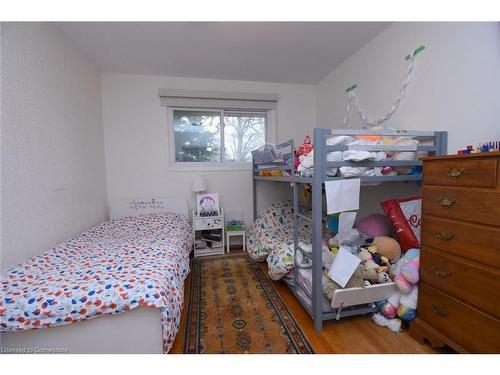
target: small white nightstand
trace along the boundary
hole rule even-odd
[[[227,247],[227,251],[229,254],[230,250],[230,237],[235,236],[242,236],[243,246],[243,251],[246,251],[246,232],[245,230],[235,231],[231,231],[227,230],[226,232],[227,240],[226,238]]]
[[[195,241],[194,246],[194,256],[197,257],[213,255],[224,255],[225,237],[224,229],[225,227],[224,214],[222,208],[219,216],[210,216],[204,217],[196,215],[195,210],[192,210],[192,215],[193,237]],[[196,247],[196,240],[201,238],[201,235],[197,237],[197,233],[202,231],[212,231],[216,233],[220,234],[220,239],[222,246],[214,248],[207,247],[202,249]]]

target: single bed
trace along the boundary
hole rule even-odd
[[[112,219],[31,258],[3,274],[1,279],[0,312],[1,345],[4,352],[126,353],[165,353],[170,350],[179,328],[184,292],[184,281],[189,271],[189,254],[192,247],[192,233],[187,218],[187,208],[185,198],[169,197],[170,198],[122,200],[114,202],[111,207]]]

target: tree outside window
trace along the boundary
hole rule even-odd
[[[175,162],[251,162],[251,151],[265,144],[266,125],[267,113],[263,111],[259,112],[212,110],[201,111],[193,110],[175,110],[173,112],[175,147]],[[224,155],[220,152],[223,146]]]

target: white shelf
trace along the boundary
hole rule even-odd
[[[196,240],[196,232],[207,231],[216,231],[220,232],[221,236],[221,240],[220,241],[222,246],[214,248],[206,247],[208,248],[198,249],[193,245],[194,252],[194,256],[198,257],[214,255],[224,255],[225,249],[225,227],[224,214],[222,208],[219,216],[213,216],[203,217],[196,215],[195,210],[192,210],[192,217],[193,239]]]

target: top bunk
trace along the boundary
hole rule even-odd
[[[398,181],[422,181],[422,157],[447,154],[447,131],[369,130],[337,129],[315,128],[313,135],[314,148],[311,152],[307,153],[307,147],[303,148],[303,154],[296,157],[294,140],[289,140],[276,146],[266,145],[252,152],[253,158],[253,179],[257,180],[287,182],[310,183],[338,180],[349,178],[359,178],[364,184]]]

